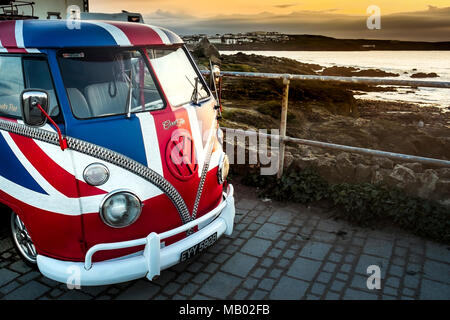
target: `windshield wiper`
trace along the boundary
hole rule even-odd
[[[186,78],[193,87],[193,91],[191,97],[191,103],[196,104],[194,105],[199,105],[199,100],[202,99],[207,98],[202,96],[201,96],[199,91],[198,89],[198,85],[200,81],[201,80],[197,77],[194,78],[195,83],[193,84],[191,80],[186,76]],[[202,82],[202,84],[202,89],[204,86]],[[200,98],[199,96],[200,94]]]

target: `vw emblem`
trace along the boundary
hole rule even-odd
[[[189,180],[198,170],[198,165],[196,157],[194,145],[190,134],[187,130],[179,129],[173,132],[166,149],[166,163],[171,173],[177,178],[181,180]]]

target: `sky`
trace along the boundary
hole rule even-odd
[[[292,34],[313,34],[331,36],[338,38],[358,38],[433,41],[450,41],[450,0],[342,0],[338,1],[326,0],[239,0],[214,1],[208,0],[89,0],[90,12],[119,12],[123,10],[142,13],[146,23],[166,27],[182,35],[201,33],[211,34],[232,32],[267,31],[275,31]],[[369,16],[366,9],[373,4],[379,7],[381,12],[381,29],[368,30],[366,22]]]

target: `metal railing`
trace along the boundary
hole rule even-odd
[[[307,75],[264,73],[222,71],[220,76],[240,78],[271,79],[276,79],[283,80],[283,87],[282,104],[280,126],[280,135],[276,135],[257,133],[260,136],[273,137],[280,140],[279,163],[278,177],[282,176],[284,168],[285,143],[289,142],[316,147],[353,153],[385,157],[397,160],[406,161],[412,161],[430,165],[450,167],[450,161],[438,159],[403,154],[371,149],[329,143],[286,136],[288,105],[288,98],[290,80],[327,81],[346,83],[359,83],[377,85],[387,85],[440,88],[450,89],[450,82],[440,81],[409,80],[393,79],[389,79],[374,77],[352,77],[330,76]],[[226,128],[230,132],[240,133],[241,130]],[[205,74],[209,74],[209,71],[201,71]],[[248,135],[250,133],[244,132]]]

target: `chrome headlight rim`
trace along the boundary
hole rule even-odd
[[[125,228],[132,225],[133,224],[138,220],[142,212],[143,204],[143,203],[140,199],[135,193],[130,190],[126,189],[119,189],[113,191],[109,193],[105,196],[100,204],[99,210],[99,214],[103,223],[108,226],[115,229],[120,229]],[[126,225],[115,225],[110,223],[104,216],[104,206],[108,200],[115,196],[119,195],[117,194],[126,194],[131,196],[135,198],[139,203],[139,211],[137,215]]]
[[[109,180],[110,176],[110,172],[107,166],[101,163],[95,162],[97,163],[92,163],[90,164],[84,169],[83,174],[83,178],[86,183],[92,186],[99,186],[103,185]],[[100,167],[105,170],[106,177],[100,182],[98,183],[93,183],[88,177],[89,170],[93,168],[94,167]]]
[[[223,176],[224,166],[225,162],[228,162],[228,166],[229,166],[229,162],[228,157],[225,152],[223,152],[220,158],[219,163],[217,175],[218,181],[218,182],[221,186],[225,181],[228,175],[228,171],[226,177]]]

